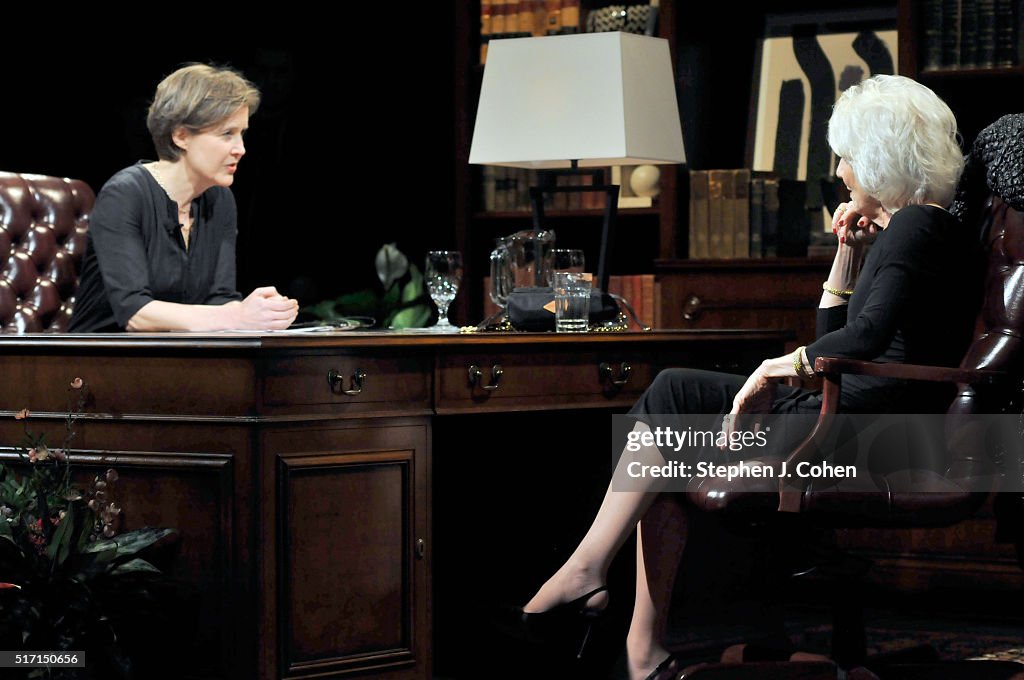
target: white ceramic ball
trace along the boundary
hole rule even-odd
[[[657,196],[660,190],[659,182],[660,178],[660,171],[657,166],[651,165],[642,165],[636,167],[631,174],[630,179],[630,186],[636,196],[649,197]]]

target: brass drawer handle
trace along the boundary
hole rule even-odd
[[[360,394],[363,388],[363,383],[366,377],[366,373],[360,369],[356,369],[352,376],[350,389],[344,389],[344,375],[336,370],[332,369],[327,376],[327,380],[332,393],[337,394],[342,393],[346,395],[352,396]]]
[[[695,321],[701,313],[702,300],[696,295],[691,293],[684,302],[682,308],[682,318],[686,321]]]
[[[503,367],[499,364],[494,364],[491,368],[491,375],[490,384],[485,385],[481,384],[483,375],[483,372],[480,367],[474,364],[469,367],[468,372],[469,385],[475,388],[478,384],[483,390],[492,391],[499,389],[499,382],[503,374]]]
[[[424,539],[417,539],[416,544],[415,550],[417,559],[423,560],[425,556],[426,552],[426,543]]]
[[[630,378],[632,368],[628,363],[624,362],[620,364],[618,376],[615,375],[614,370],[611,364],[607,362],[601,362],[599,365],[599,373],[601,382],[609,381],[614,387],[621,387],[627,384]]]

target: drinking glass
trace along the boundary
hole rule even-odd
[[[462,257],[460,252],[440,250],[427,252],[425,271],[425,279],[428,291],[438,310],[438,321],[432,328],[439,331],[447,331],[456,330],[455,326],[450,323],[447,317],[449,306],[456,296],[461,282],[463,271]]]

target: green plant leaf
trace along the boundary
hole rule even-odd
[[[46,554],[51,560],[55,569],[64,563],[69,555],[75,534],[74,530],[75,516],[74,506],[70,506],[64,517],[59,523],[47,547]],[[41,521],[46,522],[48,518],[43,517]]]
[[[123,533],[111,539],[103,539],[89,544],[86,548],[86,553],[100,552],[114,548],[118,557],[133,555],[171,534],[175,533],[175,529],[146,527]]]
[[[379,297],[377,293],[372,290],[367,289],[343,295],[335,299],[335,312],[338,318],[350,315],[361,316],[372,316],[376,313]]]
[[[89,553],[81,553],[72,557],[68,564],[68,573],[72,573],[77,580],[84,582],[96,576],[109,570],[112,565],[116,563],[118,556],[116,547],[101,552]]]
[[[419,305],[399,310],[393,315],[387,327],[395,329],[424,327],[431,317],[432,310],[424,305]]]
[[[135,558],[118,566],[110,572],[111,574],[118,575],[122,575],[130,573],[138,573],[143,572],[161,574],[160,570],[149,562],[140,558]]]
[[[424,283],[422,275],[415,265],[410,265],[410,279],[403,288],[401,298],[402,302],[410,302],[417,299],[425,294]]]
[[[395,309],[400,303],[401,286],[398,285],[394,285],[387,289],[381,300],[381,309],[386,313]]]
[[[396,247],[395,243],[388,243],[379,249],[375,257],[375,267],[378,278],[385,290],[390,289],[393,284],[404,276],[410,267],[407,257]]]

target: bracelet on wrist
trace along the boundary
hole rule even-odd
[[[802,378],[809,379],[815,377],[815,374],[813,370],[808,370],[803,361],[804,352],[806,346],[799,346],[794,353],[793,366],[797,376]]]
[[[848,299],[852,296],[854,290],[843,290],[835,288],[829,286],[827,281],[822,283],[822,288],[824,291],[841,298]]]

